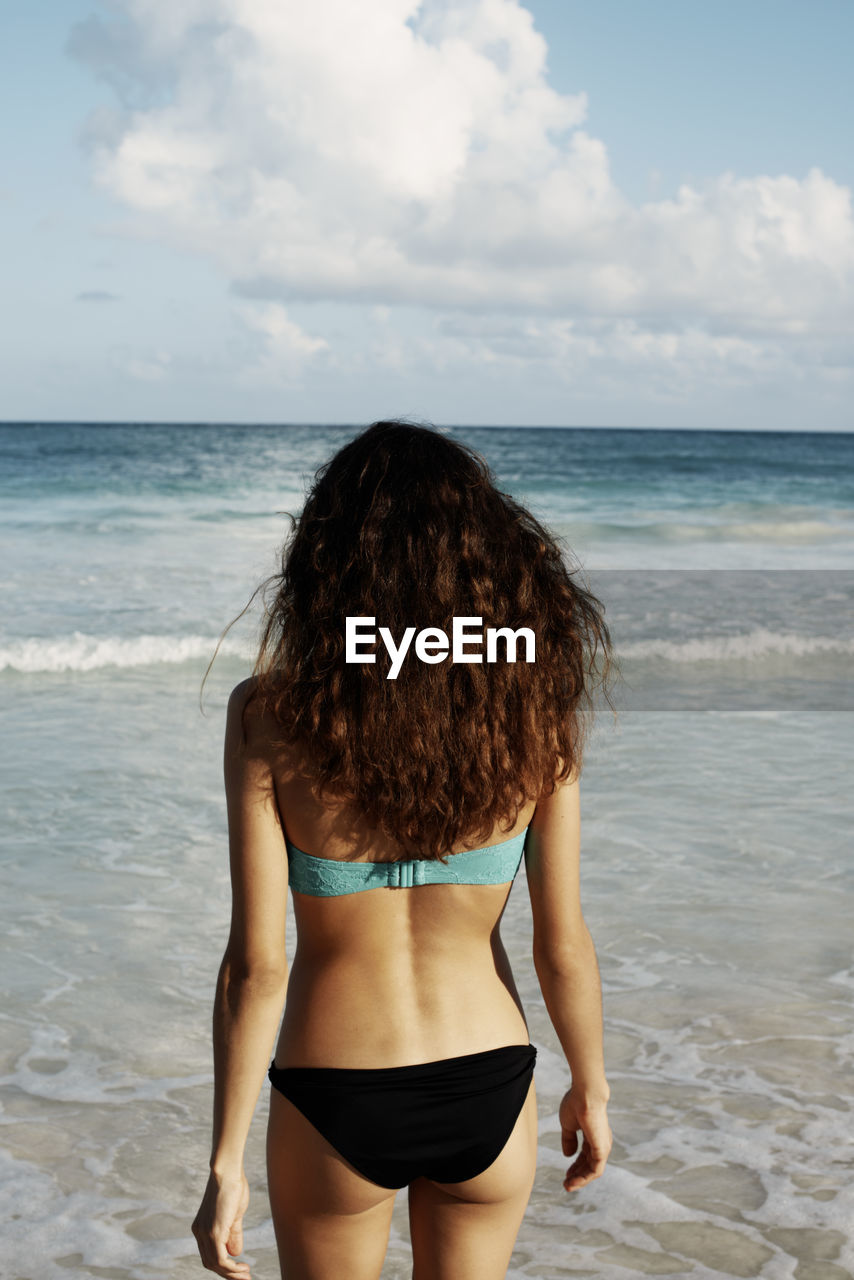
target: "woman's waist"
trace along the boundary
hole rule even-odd
[[[301,965],[297,959],[291,969],[284,1019],[276,1055],[280,1065],[377,1067],[431,1061],[527,1041],[527,1026],[512,976],[500,977],[495,966],[467,966],[445,971],[442,966],[398,966],[397,970],[370,971],[353,964]]]

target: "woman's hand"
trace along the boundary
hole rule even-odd
[[[578,1147],[577,1131],[581,1130],[583,1137],[581,1149],[568,1169],[563,1186],[568,1191],[575,1191],[603,1174],[613,1140],[607,1117],[607,1099],[601,1098],[592,1099],[576,1093],[571,1088],[562,1099],[559,1110],[563,1154],[568,1157],[576,1154]]]
[[[250,1270],[248,1263],[233,1260],[243,1249],[243,1236],[242,1221],[249,1202],[249,1186],[243,1171],[234,1176],[220,1176],[211,1171],[203,1199],[192,1228],[204,1267],[230,1280],[249,1280]]]

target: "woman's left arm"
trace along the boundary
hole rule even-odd
[[[204,1265],[223,1276],[247,1280],[249,1265],[233,1260],[242,1250],[242,1220],[250,1197],[243,1167],[244,1148],[257,1101],[272,1054],[287,985],[285,929],[288,876],[287,851],[276,804],[269,747],[257,715],[251,707],[243,715],[253,682],[245,681],[232,692],[228,708],[224,756],[232,893],[232,916],[229,938],[218,976],[213,1019],[214,1071],[214,1111],[210,1178],[193,1229]]]

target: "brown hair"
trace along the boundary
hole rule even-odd
[[[442,857],[454,844],[488,840],[497,822],[515,825],[520,807],[579,770],[594,686],[602,686],[606,698],[612,647],[601,604],[565,565],[559,542],[523,506],[495,486],[489,467],[477,452],[437,431],[399,421],[373,423],[318,469],[302,512],[282,550],[281,571],[264,583],[265,617],[253,693],[279,726],[278,744],[305,747],[316,788],[349,800],[368,822],[398,843],[406,857]],[[454,616],[481,616],[483,627],[531,627],[537,644],[535,661],[427,664],[410,652],[395,680],[386,679],[391,660],[380,642],[372,664],[345,662],[345,617],[372,616],[399,642],[406,626],[441,628],[450,635]]]

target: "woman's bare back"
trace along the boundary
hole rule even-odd
[[[526,1024],[498,927],[511,889],[510,884],[427,884],[400,890],[383,888],[331,898],[293,894],[298,943],[289,979],[286,1009],[274,1060],[280,1066],[341,1066],[363,1068],[405,1065],[465,1054],[503,1045],[529,1042]],[[279,750],[271,761],[278,809],[289,840],[308,854],[337,861],[379,862],[396,860],[400,850],[379,833],[370,830],[344,801],[317,800],[304,757]],[[532,801],[522,809],[510,831],[496,827],[484,846],[501,843],[524,831],[537,807]]]

